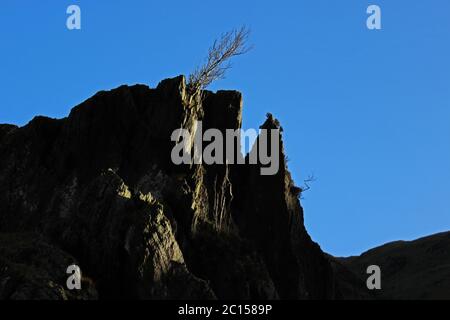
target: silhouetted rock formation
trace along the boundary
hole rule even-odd
[[[303,226],[303,214],[297,196],[289,193],[293,183],[285,165],[284,154],[280,155],[281,170],[274,176],[261,176],[257,165],[192,165],[174,166],[170,157],[172,147],[171,134],[176,128],[185,128],[195,133],[194,120],[203,120],[203,128],[240,129],[242,106],[241,94],[234,91],[204,92],[202,101],[187,95],[184,76],[162,81],[155,90],[142,85],[120,87],[109,92],[100,92],[72,110],[68,117],[60,120],[37,117],[24,127],[5,125],[0,126],[0,230],[5,237],[12,233],[19,240],[21,234],[38,234],[43,240],[59,248],[59,254],[48,254],[50,263],[45,271],[68,297],[64,281],[59,277],[76,257],[84,275],[92,279],[101,298],[258,298],[265,299],[288,298],[333,298],[335,294],[331,267],[318,246],[312,242]],[[13,285],[0,293],[4,297],[14,298],[19,287]],[[50,294],[28,291],[27,298],[51,298]],[[14,254],[1,263],[8,267],[15,264]],[[9,274],[0,272],[0,282]],[[18,249],[19,256],[27,255]],[[27,263],[35,264],[31,258]]]
[[[170,157],[173,146],[171,135],[175,129],[185,128],[194,133],[196,120],[203,120],[203,129],[216,128],[222,131],[241,127],[242,101],[241,94],[235,91],[203,92],[202,99],[187,95],[184,76],[162,81],[154,90],[143,85],[123,86],[108,92],[101,92],[74,108],[68,117],[60,120],[37,117],[24,127],[0,124],[0,298],[64,299],[127,298],[150,299],[249,299],[321,299],[366,298],[371,296],[361,287],[365,283],[342,263],[324,254],[318,245],[311,240],[305,228],[297,190],[287,169],[284,152],[280,153],[280,171],[274,176],[262,176],[258,165],[174,165]],[[84,278],[81,292],[66,290],[66,268],[73,263],[80,265]],[[262,128],[280,128],[278,121],[269,115]]]

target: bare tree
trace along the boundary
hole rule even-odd
[[[304,199],[303,197],[303,193],[310,190],[311,188],[311,184],[316,181],[316,179],[314,175],[309,175],[303,182],[303,186],[299,187],[296,186],[292,186],[290,190],[295,195],[300,199]]]
[[[230,58],[247,53],[253,47],[246,45],[250,34],[250,30],[244,26],[222,34],[220,38],[215,40],[213,44],[209,49],[208,56],[204,64],[196,69],[189,77],[188,84],[189,92],[193,94],[209,86],[213,81],[224,78],[227,70],[231,68]]]
[[[314,175],[312,174],[310,175],[309,175],[307,179],[304,180],[304,186],[301,188],[303,193],[304,192],[307,191],[311,189],[311,184],[316,181],[316,179]]]

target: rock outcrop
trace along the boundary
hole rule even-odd
[[[67,118],[57,120],[38,116],[25,126],[0,125],[0,240],[0,298],[68,299],[117,298],[157,299],[280,299],[307,299],[338,298],[340,294],[328,259],[310,238],[303,225],[303,211],[286,165],[284,151],[280,155],[280,171],[274,176],[260,176],[258,165],[173,165],[170,156],[174,144],[170,136],[175,129],[185,128],[194,133],[196,120],[202,120],[204,128],[236,129],[241,127],[242,101],[241,94],[235,91],[203,92],[202,99],[187,95],[184,76],[162,81],[154,90],[143,85],[123,86],[108,92],[100,92],[72,110]],[[67,266],[75,261],[89,281],[81,293],[75,294],[65,289],[63,280]],[[279,128],[278,122],[270,116],[263,127]],[[21,285],[48,289],[22,289]],[[26,241],[26,247],[16,244]],[[43,254],[49,259],[43,263]]]
[[[5,124],[0,125],[0,299],[326,299],[449,299],[450,277],[450,236],[445,233],[409,242],[396,242],[368,251],[359,257],[335,258],[323,253],[318,245],[311,240],[304,226],[303,211],[299,201],[300,188],[295,186],[287,167],[282,139],[280,135],[279,171],[274,175],[261,175],[261,164],[193,164],[175,165],[170,158],[175,142],[170,138],[175,129],[186,128],[193,137],[199,129],[197,121],[202,121],[203,130],[214,128],[222,131],[240,128],[242,123],[242,96],[236,91],[202,92],[201,96],[188,95],[184,76],[162,81],[155,90],[143,85],[123,86],[108,92],[100,92],[72,110],[66,119],[37,117],[23,127]],[[375,293],[367,290],[365,269],[374,263],[382,268],[383,289]],[[66,285],[68,265],[78,264],[82,271],[82,290],[69,290]],[[261,128],[283,130],[270,113]],[[240,152],[240,140],[233,151]],[[250,154],[257,149],[259,136]]]

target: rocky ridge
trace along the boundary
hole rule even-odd
[[[0,294],[1,298],[76,299],[114,298],[167,299],[197,298],[202,299],[310,299],[335,298],[339,296],[330,263],[317,244],[311,240],[303,225],[303,211],[286,165],[284,151],[280,155],[280,170],[275,176],[260,176],[258,165],[174,165],[170,158],[173,143],[170,138],[175,129],[183,127],[195,133],[194,122],[202,119],[204,128],[238,129],[242,122],[242,97],[238,91],[203,92],[202,99],[189,96],[186,91],[185,77],[179,77],[162,81],[154,90],[144,85],[122,86],[108,92],[101,92],[72,109],[68,117],[60,120],[37,116],[24,127],[0,124],[0,238],[5,239],[0,247]],[[81,268],[90,289],[78,293],[65,290],[66,267],[75,261]],[[262,126],[278,128],[278,122],[270,117]],[[37,272],[18,272],[25,263]],[[15,239],[24,239],[26,245],[10,245]],[[24,291],[21,284],[25,283],[34,288]]]
[[[260,175],[260,165],[174,165],[170,158],[174,143],[170,138],[174,130],[184,128],[195,135],[197,121],[202,121],[204,130],[215,128],[221,131],[240,128],[242,124],[242,95],[235,91],[202,92],[201,97],[187,94],[185,78],[181,76],[163,81],[154,89],[144,85],[122,86],[114,90],[100,92],[76,107],[63,119],[36,117],[23,127],[0,123],[0,299],[354,299],[408,299],[449,298],[449,234],[441,234],[411,242],[396,242],[369,251],[359,257],[335,258],[323,253],[304,228],[303,211],[299,198],[300,188],[296,187],[288,170],[281,135],[278,173],[271,176]],[[383,271],[383,292],[372,293],[367,290],[365,267],[371,264],[380,265]],[[68,290],[66,268],[72,264],[78,264],[82,271],[82,290]],[[269,115],[261,128],[281,130],[279,122]],[[235,151],[240,152],[239,141]]]

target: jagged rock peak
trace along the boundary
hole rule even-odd
[[[39,234],[45,246],[61,250],[61,254],[47,256],[51,263],[38,266],[41,273],[58,274],[65,272],[68,257],[76,261],[85,275],[92,280],[91,293],[79,298],[128,298],[150,299],[205,298],[264,299],[287,298],[333,298],[339,296],[328,259],[310,238],[303,224],[303,210],[296,195],[290,191],[293,183],[284,161],[284,152],[280,153],[280,170],[274,176],[261,176],[257,167],[250,165],[176,165],[170,160],[174,142],[170,139],[174,129],[185,128],[195,133],[195,121],[203,120],[203,129],[216,128],[220,130],[240,128],[242,123],[242,95],[236,91],[206,91],[194,98],[186,93],[185,77],[180,76],[162,81],[153,89],[143,85],[123,86],[113,90],[100,92],[72,109],[68,117],[63,119],[36,118],[24,127],[0,125],[0,235],[14,234],[14,239],[25,239],[27,234]],[[11,246],[15,252],[7,255],[0,250],[0,283],[16,272],[1,273],[2,267],[12,270],[18,265],[14,258],[23,254],[23,246]],[[262,127],[281,128],[277,121],[270,115]],[[20,290],[30,298],[46,298],[32,290]],[[0,286],[0,296],[14,297],[12,290]],[[63,279],[57,277],[50,280],[65,291]],[[61,297],[72,298],[67,293]]]

